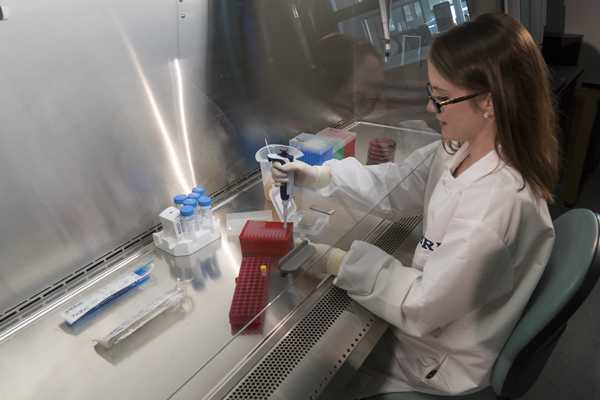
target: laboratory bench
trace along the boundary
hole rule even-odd
[[[0,330],[0,399],[221,399],[284,399],[333,398],[362,363],[387,328],[387,323],[366,310],[333,285],[333,277],[319,272],[322,252],[307,252],[297,271],[282,273],[277,265],[269,270],[268,302],[259,316],[261,328],[232,330],[228,316],[242,257],[238,237],[227,230],[226,217],[229,213],[272,209],[264,198],[260,175],[257,171],[230,192],[222,193],[214,207],[221,237],[190,256],[174,257],[153,246],[150,234],[107,262],[103,269],[19,320],[8,329]],[[420,215],[392,222],[368,210],[360,211],[310,190],[301,190],[295,196],[300,209],[336,210],[320,233],[308,236],[295,235],[295,244],[305,246],[318,243],[347,249],[354,239],[372,242],[407,263],[420,236]],[[114,300],[96,312],[71,326],[64,322],[61,312],[67,307],[120,274],[131,271],[149,262],[153,265],[149,280]],[[118,344],[106,349],[94,343],[150,302],[178,286],[184,289],[185,299],[181,307],[162,313]],[[436,139],[432,134],[368,123],[355,123],[346,128],[357,133],[357,157],[364,162],[368,140],[373,137],[394,137],[398,142],[396,160],[401,160],[413,150]]]

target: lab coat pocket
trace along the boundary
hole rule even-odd
[[[435,379],[438,375],[439,370],[441,369],[444,363],[447,358],[447,353],[439,354],[439,357],[427,357],[420,360],[422,364],[422,372],[421,381],[428,382]]]
[[[447,354],[441,354],[436,358],[431,358],[426,361],[420,378],[421,384],[429,388],[434,388],[437,390],[450,393],[452,390],[447,378],[448,378],[447,364],[448,356]]]

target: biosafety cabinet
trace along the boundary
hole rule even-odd
[[[466,1],[239,0],[5,0],[0,2],[0,37],[3,43],[0,61],[0,264],[0,399],[218,399],[299,399],[332,397],[352,377],[388,326],[333,285],[333,277],[318,271],[329,247],[347,249],[356,238],[374,243],[409,262],[420,233],[420,215],[396,219],[345,200],[326,199],[315,192],[299,189],[293,194],[297,211],[305,211],[305,221],[296,221],[291,249],[260,271],[266,286],[253,318],[235,329],[231,324],[231,309],[243,259],[239,236],[244,213],[258,213],[260,219],[278,221],[278,213],[264,189],[256,152],[266,144],[286,144],[300,133],[315,134],[331,127],[355,134],[354,155],[367,164],[372,139],[392,139],[394,146],[388,161],[400,162],[416,149],[438,139],[433,118],[426,113],[426,55],[434,36],[470,18]],[[159,214],[173,203],[174,194],[187,194],[199,184],[211,198],[217,236],[192,254],[177,257],[154,246],[153,236],[165,228]],[[67,322],[64,312],[99,295],[79,321]],[[120,338],[106,348],[100,342],[113,332]],[[131,281],[121,280],[144,267],[149,267]]]

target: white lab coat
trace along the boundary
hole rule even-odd
[[[344,195],[364,204],[378,205],[379,211],[408,215],[423,214],[423,237],[417,247],[411,266],[405,265],[375,246],[356,240],[346,255],[334,284],[348,291],[350,297],[391,324],[393,331],[380,342],[361,370],[360,379],[355,381],[353,394],[358,397],[397,391],[418,391],[433,394],[459,394],[477,391],[490,385],[490,373],[497,356],[523,310],[548,261],[554,241],[554,231],[546,202],[535,197],[528,187],[520,191],[522,179],[519,173],[502,162],[495,151],[489,153],[456,178],[451,173],[468,154],[468,143],[463,145],[453,156],[446,153],[438,141],[414,152],[404,163],[366,166],[352,158],[327,162],[332,172],[332,183],[321,192],[327,196]]]

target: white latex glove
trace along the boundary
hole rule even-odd
[[[317,189],[325,187],[330,184],[331,176],[330,168],[327,166],[312,166],[301,161],[292,161],[294,162],[284,164],[276,163],[272,163],[272,175],[276,186],[288,182],[288,173],[294,173],[294,185],[301,187],[307,187]]]
[[[333,247],[327,245],[311,243],[311,244],[316,250],[317,256],[322,261],[318,263],[321,267],[319,272],[328,274],[337,275],[342,264],[344,258],[346,254],[346,251]]]

